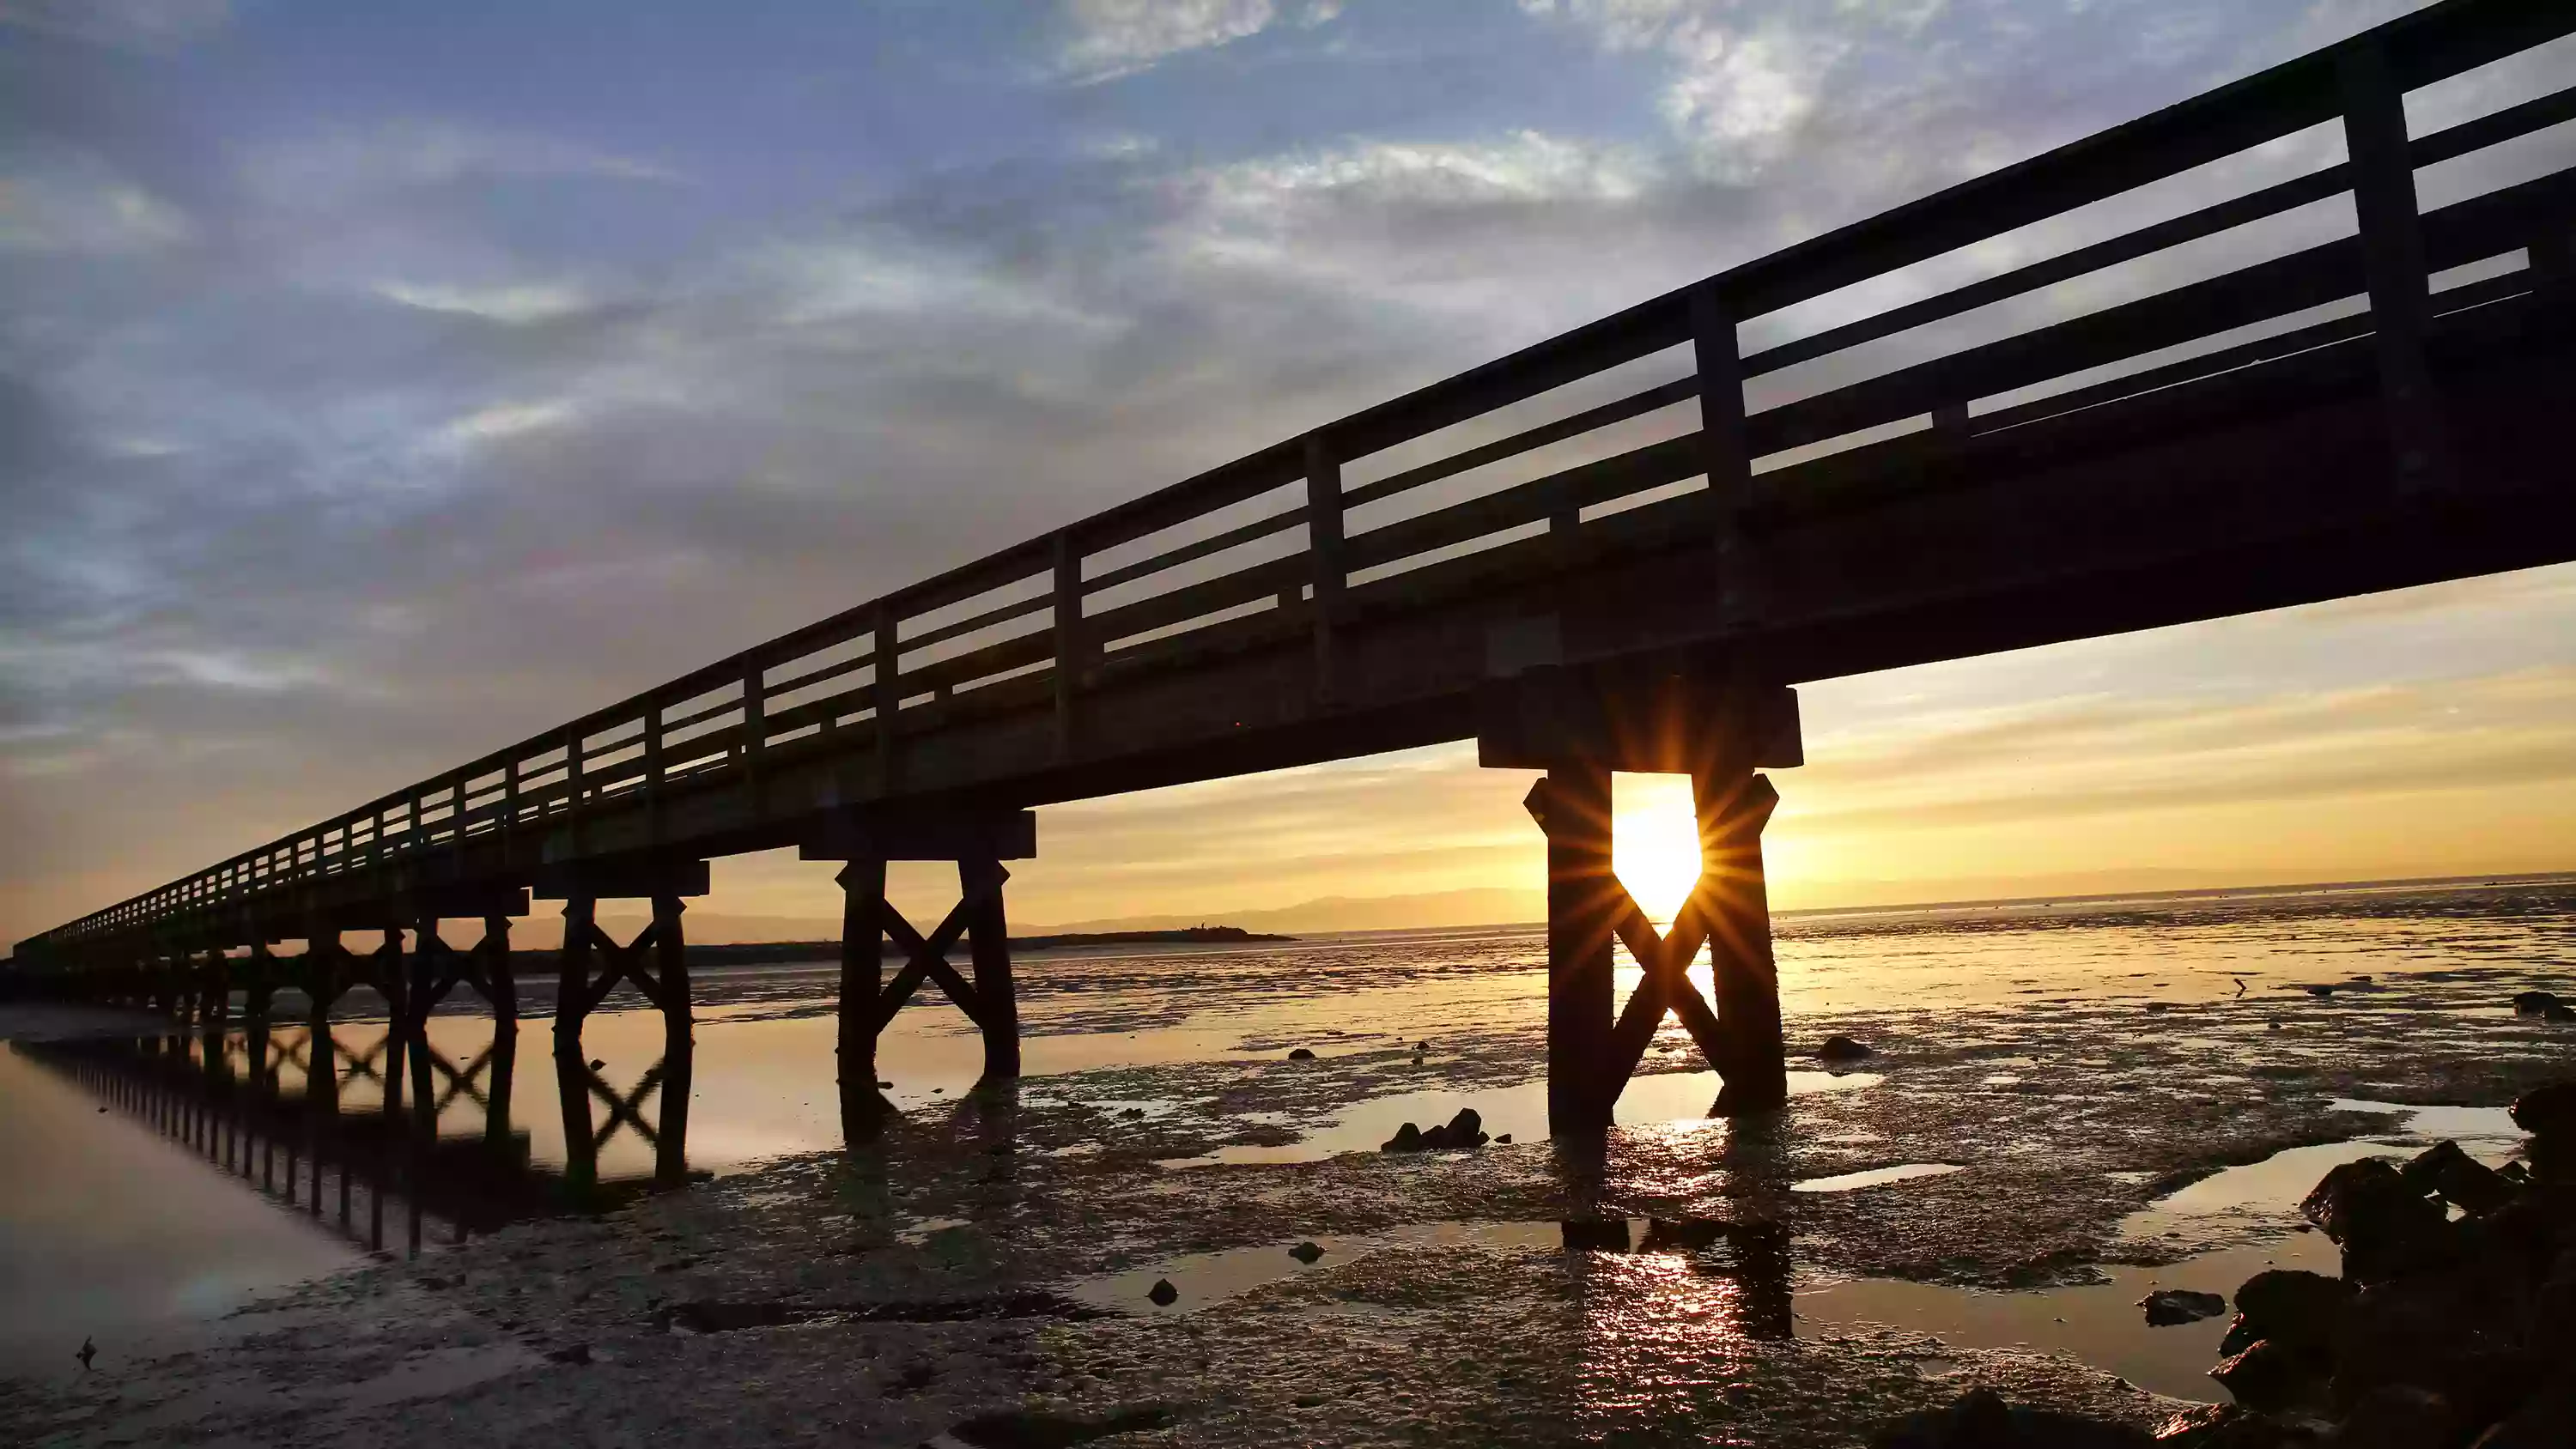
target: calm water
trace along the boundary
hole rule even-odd
[[[530,990],[514,1052],[501,1048],[487,1019],[460,1011],[430,1023],[440,1145],[425,1162],[405,1158],[381,1129],[382,1021],[338,1021],[322,1052],[294,1025],[273,1030],[265,1052],[278,1112],[257,1145],[229,1144],[190,1113],[215,1083],[238,1095],[256,1072],[246,1037],[17,1047],[0,1060],[0,1318],[0,1372],[63,1373],[84,1332],[121,1348],[223,1312],[251,1295],[353,1262],[369,1244],[402,1250],[416,1200],[425,1244],[554,1206],[594,1178],[611,1192],[679,1167],[721,1173],[842,1144],[834,1086],[832,967],[818,963],[701,973],[685,1142],[666,1142],[661,1019],[649,1011],[608,1009],[590,1019],[570,1127],[553,1066],[543,981]],[[2197,1003],[2266,994],[2293,1001],[2309,985],[2489,966],[2576,981],[2576,878],[2486,888],[2226,895],[2180,900],[1782,919],[1777,947],[1794,1051],[1808,1018],[1867,1006],[1977,1015],[2069,1000]],[[1536,929],[1519,927],[1341,936],[1279,945],[1031,955],[1020,961],[1026,1073],[1033,1077],[1182,1062],[1272,1060],[1295,1044],[1324,1055],[1422,1041],[1537,1030],[1544,1019],[1544,945]],[[965,1093],[979,1072],[980,1045],[970,1026],[926,988],[881,1039],[878,1067],[898,1108],[930,1108]],[[1816,1321],[1946,1322],[1962,1344],[2008,1334],[2029,1316],[1950,1291],[1904,1283],[1802,1288],[1798,1312]],[[1171,1164],[1294,1160],[1374,1147],[1402,1121],[1442,1118],[1458,1095],[1435,1087],[1283,1122],[1299,1140]],[[1716,1084],[1710,1073],[1641,1077],[1620,1100],[1620,1122],[1639,1131],[1704,1118]],[[1533,1052],[1525,1084],[1475,1092],[1489,1132],[1544,1134],[1542,1065]],[[2050,1317],[2108,1325],[2141,1290],[2124,1278],[2109,1288],[2064,1290]],[[1877,1077],[1859,1073],[1795,1072],[1796,1091],[1864,1091]],[[1904,1179],[1954,1164],[1916,1164],[1881,1181],[1806,1183],[1813,1190],[1901,1191]],[[306,1100],[335,1081],[338,1110],[318,1126]],[[2078,1337],[2056,1344],[2105,1362],[2119,1353]],[[2282,1176],[2302,1189],[2321,1169],[2300,1161]],[[2229,1261],[2202,1276],[2244,1275]]]

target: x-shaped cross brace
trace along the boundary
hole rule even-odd
[[[596,1072],[585,1070],[588,1091],[608,1109],[608,1119],[592,1133],[591,1147],[594,1153],[609,1141],[621,1127],[630,1128],[649,1145],[659,1149],[659,1137],[655,1129],[645,1123],[640,1114],[641,1106],[660,1088],[666,1064],[657,1062],[639,1081],[631,1092],[620,1098]]]
[[[576,1018],[587,1018],[622,980],[631,980],[650,1001],[668,1011],[664,988],[649,964],[664,924],[659,917],[646,925],[630,944],[620,945],[594,921],[584,923],[586,940],[606,966],[595,980],[582,989],[577,1011],[569,1013]]]
[[[986,1005],[980,993],[948,963],[945,956],[967,929],[976,907],[1000,891],[1010,872],[996,863],[965,886],[958,902],[926,939],[889,906],[878,913],[883,930],[907,956],[907,962],[879,994],[870,1019],[870,1035],[881,1033],[925,978],[936,981],[965,1014],[980,1025],[986,1021]]]
[[[1702,821],[1701,870],[1669,933],[1659,933],[1615,874],[1599,886],[1612,911],[1610,926],[1637,962],[1643,976],[1611,1030],[1603,1075],[1593,1088],[1606,1095],[1603,1113],[1624,1089],[1668,1012],[1678,1016],[1712,1068],[1725,1076],[1739,1069],[1736,1050],[1718,1016],[1687,973],[1703,944],[1712,946],[1713,966],[1723,976],[1746,951],[1716,896],[1727,887],[1730,863],[1710,858],[1726,852]],[[1766,778],[1753,774],[1721,808],[1728,835],[1757,840],[1780,799]],[[1525,799],[1525,806],[1544,832],[1548,829],[1549,789],[1543,778]]]

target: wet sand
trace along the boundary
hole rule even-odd
[[[2266,1263],[2331,1266],[2331,1253],[2286,1210],[2332,1159],[2447,1134],[2496,1161],[2515,1147],[2489,1117],[2399,1112],[2397,1103],[2498,1107],[2523,1087],[2576,1069],[2576,1030],[2509,1014],[2513,991],[2570,985],[2563,901],[2509,950],[2486,950],[2480,922],[2416,909],[2394,935],[2342,924],[2253,965],[2229,955],[2229,923],[2160,937],[2193,959],[2109,972],[2093,942],[2089,989],[1991,967],[1996,957],[2062,958],[2077,941],[2027,929],[1945,948],[1988,965],[1966,990],[1879,992],[1813,964],[1857,947],[1843,934],[1807,953],[1790,993],[1793,1050],[1839,1031],[1876,1048],[1851,1077],[1812,1072],[1785,1112],[1764,1123],[1713,1122],[1677,1028],[1660,1039],[1617,1131],[1594,1152],[1529,1140],[1542,1030],[1518,944],[1450,975],[1355,966],[1329,1013],[1264,1015],[1295,983],[1250,991],[1215,1057],[1065,1070],[999,1095],[897,1090],[907,1113],[872,1149],[792,1152],[598,1218],[527,1222],[406,1263],[375,1262],[250,1306],[178,1354],[0,1389],[0,1428],[13,1443],[230,1442],[692,1444],[992,1442],[974,1416],[1027,1409],[1124,1429],[1101,1443],[1859,1443],[1872,1423],[1988,1383],[2012,1398],[2151,1425],[2181,1407],[2218,1326],[2145,1330],[2119,1311],[2152,1285],[2224,1289]],[[1217,1026],[1102,981],[1152,964],[1103,966],[1054,1003],[1034,992],[1036,1031],[1110,1038]],[[1426,1124],[1470,1104],[1514,1144],[1401,1156],[1370,1150],[1392,1112]],[[700,1026],[701,1054],[720,1033],[817,1019],[808,987],[739,990]],[[1410,993],[1400,1033],[1361,1033]]]

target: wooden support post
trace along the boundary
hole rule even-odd
[[[373,958],[374,983],[388,1005],[388,1027],[383,1053],[383,1094],[380,1113],[380,1129],[370,1201],[369,1249],[382,1251],[385,1198],[396,1178],[396,1150],[403,1137],[406,1060],[405,1024],[409,1016],[402,928],[389,926],[384,932],[384,940]],[[417,1083],[415,1089],[426,1090],[426,1083]]]
[[[882,859],[853,859],[836,876],[844,894],[836,1049],[840,1107],[846,1143],[870,1139],[881,1129],[887,1105],[877,1085],[875,1013],[881,988],[887,863]]]
[[[596,897],[576,894],[565,900],[563,945],[559,955],[559,973],[553,1034],[553,1052],[567,1151],[566,1181],[576,1203],[586,1203],[597,1186],[596,1151],[589,1115],[589,1076],[581,1040],[583,1022],[588,1009],[595,944]]]
[[[1751,469],[1741,362],[1734,313],[1713,283],[1697,288],[1690,297],[1690,322],[1701,415],[1702,461],[1714,501],[1714,549],[1721,620],[1732,623],[1750,619],[1759,597],[1742,516],[1750,492]]]
[[[2343,45],[2337,56],[2337,74],[2383,402],[2395,464],[2395,484],[2401,494],[2437,485],[2448,463],[2440,410],[2424,353],[2431,320],[2430,285],[2401,91],[2379,38],[2366,36]]]
[[[1549,1000],[1548,1009],[1549,1121],[1552,1135],[1578,1135],[1608,1128],[1613,1097],[1602,1090],[1613,1022],[1612,931],[1622,893],[1612,868],[1611,772],[1603,765],[1570,761],[1551,770],[1527,802],[1547,839]]]
[[[514,1082],[519,1013],[510,943],[511,918],[496,914],[485,917],[485,935],[477,950],[479,987],[493,1013],[490,1085],[485,1114],[486,1146],[499,1151],[511,1142],[511,1100]]]
[[[661,1120],[656,1142],[656,1181],[668,1187],[686,1181],[685,1145],[693,1077],[693,1017],[682,918],[686,903],[677,895],[657,895],[652,897],[655,963],[655,995],[664,1019],[665,1037],[660,1094]]]
[[[1702,885],[1696,894],[1710,942],[1720,1048],[1713,1062],[1725,1081],[1716,1106],[1721,1113],[1761,1112],[1786,1104],[1785,1049],[1771,936],[1761,837],[1779,797],[1765,776],[1731,773],[1693,778],[1693,790],[1702,856]]]
[[[271,1054],[271,1013],[274,986],[273,963],[264,941],[254,941],[251,958],[245,963],[245,1019],[249,1085],[243,1110],[254,1122],[265,1116],[273,1085]],[[264,1188],[274,1189],[273,1135],[262,1134],[261,1176]]]
[[[966,910],[975,991],[983,1012],[977,1019],[985,1042],[984,1080],[994,1083],[1019,1077],[1021,1064],[1015,989],[1010,959],[1003,886],[1007,873],[998,861],[972,860],[958,862],[961,891]]]
[[[451,952],[440,937],[438,916],[425,912],[420,920],[407,983],[405,1044],[413,1106],[410,1128],[403,1140],[407,1256],[416,1259],[422,1246],[424,1202],[428,1164],[435,1151],[437,1136],[437,1099],[427,1035],[427,1020],[452,980]]]
[[[1322,432],[1310,433],[1305,440],[1305,466],[1307,477],[1307,520],[1311,576],[1317,704],[1329,704],[1335,695],[1335,663],[1334,632],[1340,621],[1347,571],[1340,461],[1329,438]]]

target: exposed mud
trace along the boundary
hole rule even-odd
[[[534,1440],[566,1444],[971,1443],[1857,1443],[1872,1423],[1988,1383],[2013,1400],[2152,1425],[2180,1407],[2072,1356],[1959,1344],[1872,1323],[1797,1317],[1795,1295],[1840,1281],[1896,1280],[1990,1290],[2069,1289],[2287,1233],[2290,1219],[2259,1204],[2146,1214],[2151,1205],[2233,1163],[2394,1129],[2397,1118],[2350,1102],[2494,1104],[2569,1067],[2576,1033],[2509,1009],[2515,990],[2568,983],[2563,961],[2482,963],[2455,942],[2416,947],[2327,998],[2270,979],[2238,996],[2215,973],[2143,975],[2139,990],[1867,1010],[1812,1003],[1792,1016],[1796,1047],[1842,1033],[1872,1046],[1867,1084],[1821,1083],[1772,1119],[1625,1126],[1591,1149],[1537,1141],[1401,1155],[1364,1150],[1305,1161],[1222,1161],[1227,1147],[1303,1153],[1390,1096],[1483,1110],[1489,1130],[1541,1058],[1540,1023],[1524,1001],[1387,1024],[1388,1035],[1252,1035],[1228,1058],[1065,1074],[905,1116],[868,1150],[798,1155],[592,1218],[525,1223],[408,1264],[376,1263],[237,1314],[200,1350],[0,1392],[0,1438],[44,1444],[309,1442],[437,1445]],[[1570,1246],[1565,1221],[1636,1220],[1617,1246]],[[1795,1186],[1903,1165],[1959,1168],[1803,1193]],[[1649,1054],[1649,1072],[1699,1068],[1674,1030]],[[1107,994],[1082,1025],[1142,1021]],[[1163,1276],[1182,1294],[1163,1311],[1134,1286]]]

